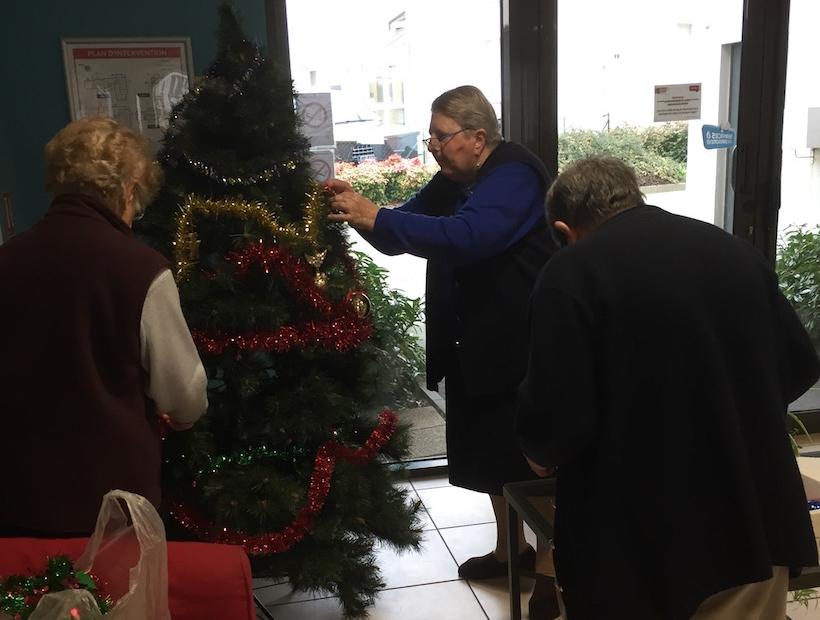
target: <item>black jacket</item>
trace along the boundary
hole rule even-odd
[[[774,271],[751,245],[707,224],[644,205],[618,214],[574,245],[559,252],[541,273],[532,296],[530,365],[521,392],[518,431],[526,455],[543,464],[557,464],[556,563],[569,617],[575,620],[613,618],[682,620],[690,618],[699,604],[717,591],[770,578],[772,565],[795,567],[817,565],[817,554],[802,484],[786,431],[786,406],[811,386],[820,374],[816,353],[797,316],[779,290]]]

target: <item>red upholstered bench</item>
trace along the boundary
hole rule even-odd
[[[234,546],[188,542],[168,542],[169,608],[173,620],[201,620],[205,618],[223,618],[233,620],[256,620],[249,561],[243,550]],[[0,578],[12,574],[36,574],[43,571],[47,557],[63,554],[75,560],[86,547],[86,539],[60,539],[0,538]]]

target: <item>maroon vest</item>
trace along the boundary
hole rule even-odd
[[[161,255],[133,238],[131,230],[118,216],[92,198],[79,195],[58,195],[45,217],[31,229],[0,247],[0,452],[5,464],[0,493],[0,529],[27,528],[38,532],[83,533],[93,530],[103,494],[115,488],[136,492],[159,506],[161,451],[158,418],[144,392],[145,378],[140,359],[140,322],[144,299],[152,281],[169,264]]]

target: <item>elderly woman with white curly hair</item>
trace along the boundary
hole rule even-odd
[[[5,332],[0,359],[0,390],[4,401],[0,413],[0,451],[8,465],[4,482],[0,487],[0,536],[76,536],[92,532],[103,495],[116,487],[140,494],[157,506],[160,502],[160,428],[163,418],[176,430],[188,429],[207,409],[205,373],[180,308],[178,292],[165,257],[134,239],[130,226],[156,195],[163,177],[145,140],[109,118],[90,118],[69,123],[46,146],[47,188],[54,197],[50,208],[41,221],[0,248],[0,278],[5,288],[0,300],[0,324],[13,327]]]

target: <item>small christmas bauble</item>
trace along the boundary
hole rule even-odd
[[[365,318],[369,316],[372,310],[372,304],[368,297],[362,292],[356,291],[349,294],[350,302],[356,314],[360,318]]]

